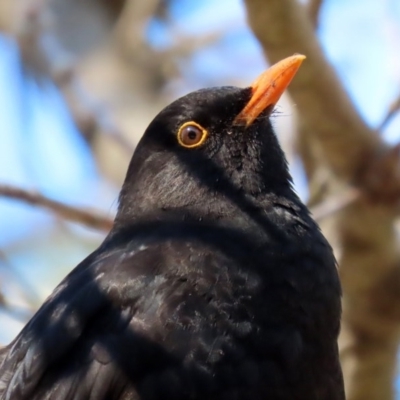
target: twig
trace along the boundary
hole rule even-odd
[[[112,118],[106,106],[94,98],[84,86],[75,70],[74,66],[70,65],[60,69],[61,68],[50,67],[53,80],[63,93],[68,105],[72,116],[79,129],[86,139],[89,140],[95,134],[100,132],[106,135],[131,155],[135,148],[132,142],[124,136]],[[53,39],[52,50],[48,52],[50,60],[51,54],[62,51],[54,49],[57,45]]]
[[[377,129],[381,133],[387,126],[392,119],[400,110],[400,92],[398,96],[393,102],[392,102],[385,117],[380,124]]]
[[[310,208],[310,210],[313,216],[316,221],[320,221],[329,216],[340,211],[349,205],[355,202],[360,196],[360,191],[352,188],[345,191],[345,192],[329,198],[321,203],[318,204]]]
[[[42,299],[34,288],[17,269],[11,262],[5,253],[0,249],[0,263],[2,263],[7,274],[19,287],[26,301],[30,305],[35,308],[41,303]],[[6,300],[3,294],[3,302],[0,301],[0,305],[5,305],[7,304]]]
[[[10,305],[6,303],[7,304],[0,304],[0,310],[7,314],[10,317],[17,321],[25,324],[32,316],[34,314],[35,310],[18,306],[14,305]]]
[[[26,190],[8,185],[0,185],[0,196],[22,201],[31,205],[39,206],[50,210],[62,218],[85,225],[91,228],[100,230],[109,231],[113,224],[113,219],[103,215],[96,211],[91,211],[67,205],[57,201],[48,198],[37,192]]]
[[[1,291],[0,294],[0,307],[5,306],[6,304],[6,300],[4,295]]]
[[[48,22],[51,17],[47,2],[43,0],[36,0],[27,6],[16,34],[23,58],[37,76],[50,76],[63,94],[68,104],[71,115],[82,134],[88,140],[94,133],[101,132],[105,134],[131,155],[135,146],[121,133],[116,123],[112,119],[106,106],[92,96],[84,86],[75,70],[75,58],[63,48],[54,34],[50,33]]]
[[[309,14],[312,22],[315,29],[317,29],[319,24],[319,18],[320,12],[323,2],[323,0],[309,0],[308,4],[307,2],[308,12]]]

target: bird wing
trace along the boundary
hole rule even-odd
[[[7,352],[0,364],[0,399],[19,400],[140,399],[136,387],[152,391],[156,385],[141,383],[149,371],[168,370],[170,365],[175,365],[180,354],[187,355],[196,347],[191,332],[201,326],[196,319],[200,315],[214,317],[207,294],[212,288],[209,281],[193,276],[193,286],[184,275],[189,269],[194,252],[190,245],[180,246],[154,244],[147,246],[130,246],[88,258],[82,263],[61,283],[19,335],[7,348]],[[219,351],[213,342],[215,336],[206,334],[197,345],[206,346],[206,357],[210,356],[213,348]],[[157,386],[167,390],[169,386],[176,388],[177,381],[161,375],[153,379],[163,383]],[[194,273],[203,273],[201,266]],[[176,273],[179,268],[184,273]]]
[[[114,387],[114,393],[122,389],[124,381],[121,377],[124,373],[117,359],[124,351],[123,346],[129,342],[129,346],[142,345],[141,338],[130,329],[137,300],[150,293],[150,288],[156,286],[149,275],[149,269],[142,266],[135,268],[141,261],[138,256],[141,250],[124,248],[117,251],[107,252],[94,260],[91,256],[81,264],[61,283],[19,335],[7,348],[2,350],[0,354],[0,399],[18,400],[49,399],[89,399],[114,398],[105,394]]]

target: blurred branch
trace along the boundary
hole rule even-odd
[[[165,49],[159,50],[154,49],[145,35],[147,26],[153,17],[159,15],[158,13],[165,7],[165,0],[149,0],[145,2],[137,1],[127,2],[119,20],[118,20],[113,33],[114,39],[114,44],[120,51],[126,61],[136,70],[146,71],[146,80],[150,77],[153,84],[148,85],[147,91],[158,93],[160,89],[174,77],[179,75],[179,69],[177,61],[183,58],[187,58],[200,49],[211,45],[218,41],[224,34],[223,29],[216,32],[208,32],[198,35],[188,36],[172,29],[169,30],[170,43]]]
[[[11,317],[21,322],[26,323],[30,318],[41,303],[42,300],[34,288],[29,282],[25,280],[24,276],[20,274],[18,270],[10,261],[4,252],[0,249],[0,265],[5,273],[1,273],[0,277],[4,279],[8,288],[14,283],[17,287],[27,306],[21,306],[13,303],[4,294],[0,292],[0,309]],[[0,288],[3,282],[0,279]]]
[[[33,315],[36,310],[28,308],[21,307],[16,305],[11,305],[6,302],[7,303],[1,304],[0,305],[0,309],[4,312],[10,317],[24,324],[26,324]],[[0,349],[1,351],[1,346]]]
[[[144,45],[148,48],[147,44],[145,45],[145,36],[146,28],[150,20],[157,12],[162,2],[161,0],[133,1],[126,1],[125,3],[123,11],[116,23],[114,31],[114,35],[118,37],[117,43],[128,50],[133,54],[138,52],[138,49]]]
[[[62,218],[79,223],[91,228],[100,230],[109,231],[113,224],[113,220],[97,212],[70,206],[48,198],[39,193],[7,185],[0,185],[0,196],[21,201],[34,206],[39,206],[50,210]]]
[[[310,212],[312,213],[314,219],[319,222],[335,213],[339,212],[357,200],[360,196],[360,191],[350,188],[343,193],[339,193],[339,194],[328,198],[324,201],[310,208]]]
[[[140,134],[134,132],[139,129],[136,122],[138,118],[131,118],[139,108],[136,103],[151,102],[157,112],[158,108],[156,104],[160,97],[160,90],[171,77],[178,74],[177,60],[189,56],[199,48],[212,44],[222,36],[222,32],[207,33],[199,37],[184,38],[176,33],[176,42],[166,49],[161,51],[153,48],[145,36],[146,27],[153,16],[158,13],[166,4],[166,0],[134,1],[119,1],[104,40],[97,50],[93,52],[92,57],[101,57],[92,64],[85,64],[91,56],[73,53],[73,45],[68,49],[55,27],[56,22],[63,19],[51,5],[47,0],[30,0],[28,4],[21,12],[15,33],[26,68],[40,78],[51,78],[63,94],[73,119],[85,139],[91,144],[97,158],[102,165],[106,164],[99,142],[103,143],[103,137],[113,140],[127,157],[125,164],[133,152],[135,145]],[[102,76],[90,73],[94,67],[97,71],[105,68]],[[115,154],[108,151],[108,159]],[[103,1],[100,7],[106,7],[107,3]],[[137,91],[138,95],[132,94],[133,89]],[[129,103],[134,110],[129,112]],[[84,34],[84,27],[78,28]],[[149,104],[148,109],[151,116],[152,112]],[[74,12],[66,10],[64,5],[64,12]],[[116,79],[120,81],[109,83]],[[100,91],[97,85],[101,85]]]
[[[0,292],[0,307],[2,307],[6,305],[6,301],[4,296],[2,292]]]
[[[18,44],[22,61],[22,66],[24,70],[34,74],[35,77],[39,79],[49,74],[49,67],[46,59],[43,55],[41,49],[41,37],[43,32],[49,24],[48,0],[29,0],[19,7],[12,31]]]
[[[308,11],[310,17],[315,29],[317,29],[319,24],[319,18],[320,12],[323,2],[323,0],[311,0],[307,3]]]
[[[105,8],[107,8],[112,16],[112,17],[116,19],[121,13],[123,9],[124,5],[128,0],[115,0],[111,1],[107,0],[101,0],[101,2]]]
[[[84,87],[75,71],[73,66],[67,67],[63,70],[58,70],[50,65],[54,81],[63,93],[68,104],[72,117],[83,136],[89,141],[97,133],[101,132],[115,142],[125,151],[130,155],[133,153],[135,147],[120,131],[117,125],[113,121],[111,116],[106,107],[99,104]]]
[[[380,133],[381,132],[385,129],[392,119],[400,110],[400,92],[398,96],[393,102],[392,102],[387,113],[385,117],[377,129]]]
[[[77,72],[77,60],[61,45],[56,34],[52,30],[53,16],[46,0],[31,0],[21,12],[15,33],[23,60],[23,67],[39,79],[48,78],[52,79],[62,92],[67,103],[72,117],[83,136],[89,141],[98,133],[102,133],[120,146],[124,151],[131,155],[135,146],[121,132],[118,126],[113,120],[110,110],[107,109],[106,105],[99,101],[86,89]],[[123,2],[121,0],[115,9],[121,11]]]
[[[308,129],[312,128],[314,139],[319,141],[323,145],[326,162],[338,176],[349,182],[354,180],[360,170],[360,166],[366,165],[370,156],[384,147],[376,133],[367,126],[360,116],[343,87],[332,67],[326,59],[314,33],[314,29],[303,5],[297,0],[246,0],[249,24],[260,41],[270,62],[274,63],[294,53],[306,54],[307,58],[288,89],[299,111],[299,117]]]
[[[11,280],[15,282],[19,287],[26,301],[31,307],[31,311],[39,306],[42,300],[37,292],[33,286],[31,285],[11,262],[5,253],[0,249],[0,262],[3,266],[6,271],[6,273],[10,276]],[[3,304],[5,306],[7,302],[5,300]]]

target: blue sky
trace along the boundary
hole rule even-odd
[[[0,182],[37,189],[54,198],[71,203],[96,204],[104,190],[90,152],[70,118],[60,95],[50,83],[39,85],[22,75],[19,57],[14,43],[9,39],[0,36],[0,170]],[[393,0],[325,0],[321,15],[319,34],[324,50],[333,64],[360,112],[368,123],[375,128],[381,122],[391,101],[397,96],[400,89],[400,2]],[[195,35],[209,31],[224,31],[228,32],[221,42],[197,53],[190,61],[182,62],[183,82],[175,87],[177,95],[205,85],[224,84],[238,78],[250,81],[265,68],[266,64],[258,44],[246,25],[244,8],[242,0],[205,0],[195,3],[190,0],[173,2],[172,10],[173,30],[167,30],[161,23],[153,22],[149,30],[149,37],[155,47],[167,47],[173,43],[177,35]],[[47,213],[15,202],[0,199],[0,248],[4,248],[24,238],[39,226],[43,227],[54,222]],[[385,132],[385,138],[392,143],[399,141],[400,117],[396,117]],[[13,321],[7,320],[6,325],[9,329],[0,331],[0,342],[7,342],[21,326]],[[101,205],[108,213],[117,192],[108,196]],[[15,255],[23,273],[28,260],[22,256]],[[36,260],[38,268],[48,268],[47,261]],[[297,185],[302,186],[302,179],[297,179]]]
[[[322,11],[321,27],[319,35],[327,55],[336,68],[337,71],[354,102],[367,122],[372,126],[377,126],[382,120],[387,110],[389,104],[398,94],[400,90],[400,7],[399,2],[392,0],[364,0],[361,7],[360,1],[333,0],[325,2]],[[399,139],[398,123],[391,125],[385,134],[386,139],[391,142],[395,142]]]

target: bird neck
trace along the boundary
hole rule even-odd
[[[295,211],[305,208],[289,185],[277,191],[271,192],[260,192],[252,195],[242,191],[228,192],[209,191],[205,193],[197,192],[198,198],[189,203],[183,204],[176,202],[166,202],[162,204],[152,204],[152,198],[142,199],[138,196],[133,203],[123,204],[118,213],[110,238],[122,235],[128,237],[134,237],[136,232],[154,232],[167,230],[172,235],[174,230],[179,230],[183,229],[222,232],[226,235],[235,232],[240,235],[250,231],[262,242],[269,241],[275,237],[277,242],[286,242],[286,233],[279,227],[284,225],[275,223],[284,215],[277,209],[281,207]]]

